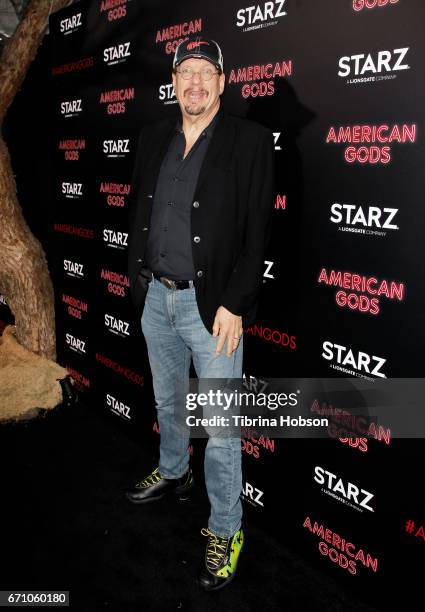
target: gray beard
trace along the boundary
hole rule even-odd
[[[191,115],[199,115],[203,113],[205,111],[206,107],[201,107],[196,110],[192,110],[190,106],[185,106],[185,112]]]

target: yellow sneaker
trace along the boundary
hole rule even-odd
[[[221,537],[214,534],[207,528],[202,528],[201,534],[208,537],[204,561],[198,577],[198,582],[202,588],[208,591],[220,589],[229,583],[235,577],[239,556],[243,547],[244,541],[244,533],[242,529],[237,530],[231,537]]]

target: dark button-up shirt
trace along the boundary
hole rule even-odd
[[[192,252],[192,242],[199,243],[201,237],[191,235],[191,207],[197,204],[192,202],[200,170],[202,164],[217,121],[218,112],[200,135],[184,159],[183,158],[186,142],[181,122],[177,122],[174,135],[160,169],[154,196],[150,227],[145,258],[147,267],[156,275],[164,276],[173,280],[194,280],[195,274]]]

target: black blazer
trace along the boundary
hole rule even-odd
[[[261,287],[264,267],[264,250],[270,234],[271,213],[274,206],[274,145],[272,131],[252,121],[228,115],[220,106],[218,120],[200,171],[191,209],[191,235],[200,237],[200,241],[192,242],[193,261],[196,273],[194,284],[200,316],[211,334],[216,311],[221,304],[234,314],[241,315],[244,329],[255,321],[258,295]],[[144,255],[148,236],[153,197],[161,164],[173,134],[176,119],[166,119],[142,129],[139,139],[131,185],[128,221],[128,265],[131,297],[138,316],[142,314],[150,276],[144,267]]]

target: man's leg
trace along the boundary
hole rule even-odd
[[[241,528],[242,508],[240,497],[242,486],[242,473],[241,440],[236,427],[226,426],[222,428],[216,427],[208,428],[209,437],[205,451],[204,466],[206,486],[211,508],[208,526],[209,530],[216,535],[223,537],[229,537]],[[198,339],[192,346],[194,366],[199,379],[205,379],[205,393],[210,389],[227,391],[220,383],[216,388],[213,382],[207,379],[242,379],[243,337],[242,336],[237,349],[228,358],[226,354],[226,345],[222,350],[220,356],[215,354],[217,340],[203,327],[208,337],[200,329]],[[226,414],[220,407],[215,406],[209,409],[207,405],[204,409],[204,416],[208,418],[214,415],[228,417],[236,411],[228,410]],[[200,381],[200,392],[203,385]]]
[[[237,429],[226,432],[224,436],[215,428],[207,427],[209,438],[206,446],[204,463],[206,487],[211,506],[208,528],[200,531],[208,540],[197,580],[202,589],[209,591],[220,589],[230,583],[235,577],[240,554],[244,544],[244,532],[241,527],[242,511],[240,496],[242,485],[241,452],[241,440]],[[178,332],[192,351],[192,356],[199,383],[199,392],[207,392],[211,387],[216,391],[220,389],[225,391],[229,379],[242,379],[243,338],[236,349],[229,358],[224,347],[220,355],[215,354],[217,338],[213,337],[205,327],[199,313],[194,288],[175,293],[183,294],[178,300]],[[210,406],[204,407],[204,414],[207,418],[218,411],[214,406]],[[216,383],[212,379],[225,379]]]
[[[218,536],[227,537],[235,533],[241,527],[242,509],[240,498],[242,486],[241,451],[241,442],[240,437],[227,437],[210,436],[206,447],[204,463],[206,487],[211,506],[211,512],[208,525],[209,529]],[[206,328],[200,317],[194,288],[175,292],[177,303],[177,329],[184,342],[190,346],[194,365],[198,379],[219,378],[242,378],[243,336],[237,349],[229,358],[226,354],[225,346],[219,356],[215,353],[217,338],[213,337]]]
[[[189,465],[189,455],[188,451],[189,437],[189,428],[184,428],[176,421],[174,412],[183,413],[177,410],[178,403],[182,401],[188,389],[191,354],[190,350],[176,331],[174,304],[172,298],[172,292],[155,279],[150,282],[141,322],[142,330],[146,340],[150,365],[153,379],[153,384],[160,430],[160,451],[159,472],[165,479],[177,479],[187,472]]]

